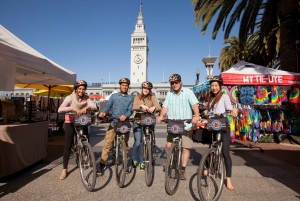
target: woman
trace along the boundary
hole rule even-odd
[[[97,109],[93,102],[85,94],[87,88],[87,84],[84,80],[80,80],[75,82],[77,83],[74,85],[74,89],[73,93],[66,97],[62,104],[61,105],[58,110],[58,112],[68,112],[75,111],[79,117],[84,114],[85,114],[87,109],[95,110]],[[63,155],[63,170],[60,176],[60,179],[63,180],[67,177],[67,172],[69,157],[70,157],[71,147],[73,142],[74,134],[75,130],[73,122],[74,122],[74,115],[72,114],[66,114],[65,117],[65,122],[64,126],[65,134],[65,145]],[[88,130],[87,125],[83,127],[84,134],[88,136]]]
[[[141,84],[142,90],[141,94],[136,96],[134,100],[132,109],[135,110],[141,110],[145,112],[152,113],[155,111],[160,111],[161,107],[158,102],[155,96],[153,96],[151,90],[153,86],[151,82],[146,81]],[[140,170],[144,170],[145,166],[143,160],[143,133],[141,127],[135,122],[133,123],[133,127],[134,139],[135,139],[133,147],[132,158],[132,164],[133,168],[136,168],[138,164],[139,163],[140,163]],[[139,153],[139,161],[138,163],[138,151]]]
[[[211,112],[214,114],[222,114],[226,112],[226,110],[230,110],[232,115],[236,117],[238,113],[236,108],[232,107],[230,99],[228,95],[222,93],[222,86],[223,82],[221,78],[217,76],[216,76],[210,79],[210,93],[208,99],[207,110],[204,111],[204,114],[207,114],[207,112]],[[224,158],[226,170],[226,185],[228,190],[234,190],[234,188],[231,181],[232,167],[232,161],[229,153],[230,141],[230,137],[229,133],[224,133],[221,135],[221,139],[223,144],[222,149],[222,153]],[[204,171],[204,175],[206,175],[208,171]]]

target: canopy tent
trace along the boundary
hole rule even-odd
[[[204,82],[194,86],[193,88],[193,92],[197,93],[210,89],[210,86],[209,81],[206,81]]]
[[[232,66],[229,70],[221,73],[222,78],[225,85],[286,85],[291,86],[300,85],[300,73],[296,73],[279,70],[277,70],[254,64],[243,61],[241,61],[236,64]]]
[[[25,43],[10,32],[1,25],[0,26],[0,59],[7,61],[11,64],[9,68],[15,68],[14,83],[25,84],[34,84],[57,85],[70,84],[75,83],[76,79],[76,74],[60,66],[38,52]],[[3,70],[7,67],[0,63],[0,78]],[[15,86],[9,86],[8,88],[12,88]]]
[[[114,90],[111,94],[105,97],[105,100],[109,100],[109,98],[110,98],[112,94],[117,93],[119,92],[116,90]]]
[[[90,93],[89,98],[100,99],[105,99],[105,97],[99,94],[91,94]]]

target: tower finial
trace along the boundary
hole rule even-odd
[[[140,13],[141,11],[141,10],[143,6],[141,0],[140,2]]]

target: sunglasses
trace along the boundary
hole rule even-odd
[[[180,82],[172,82],[169,84],[173,85],[176,84],[176,85]]]

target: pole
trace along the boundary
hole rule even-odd
[[[110,71],[109,73],[109,85],[110,83]]]

